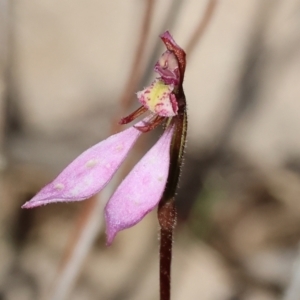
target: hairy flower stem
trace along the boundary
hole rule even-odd
[[[173,232],[174,228],[176,224],[176,209],[174,201],[174,197],[172,200],[163,203],[159,205],[158,212],[158,218],[160,222],[161,227],[160,232],[160,300],[170,300],[171,294],[171,266],[172,254]]]
[[[160,300],[171,300],[171,264],[172,256],[173,234],[177,218],[177,214],[175,200],[175,195],[178,184],[182,164],[185,145],[186,141],[187,125],[186,104],[183,90],[180,90],[178,94],[179,113],[174,120],[175,131],[174,133],[170,151],[170,166],[168,180],[162,199],[159,204],[158,211],[158,219],[161,227],[160,232]]]

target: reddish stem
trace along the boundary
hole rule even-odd
[[[160,300],[171,300],[171,269],[172,253],[173,235],[173,231],[175,227],[177,218],[175,217],[177,216],[175,204],[173,198],[172,201],[166,202],[160,204],[158,210],[158,219],[161,227],[160,232]]]
[[[173,233],[176,224],[177,218],[176,208],[174,200],[176,191],[178,184],[183,159],[183,155],[186,141],[187,123],[186,108],[185,99],[183,91],[181,89],[181,94],[178,99],[179,109],[178,115],[173,120],[175,128],[170,153],[170,166],[168,180],[162,199],[159,204],[158,211],[158,219],[161,227],[160,234],[160,300],[171,300],[171,265],[172,255]]]

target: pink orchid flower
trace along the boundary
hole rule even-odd
[[[175,54],[169,50],[164,53],[156,64],[154,69],[159,75],[150,86],[137,93],[137,97],[142,106],[135,112],[121,120],[120,124],[126,124],[132,121],[145,112],[149,112],[148,116],[131,127],[110,137],[86,150],[61,172],[52,182],[47,185],[29,201],[24,204],[21,208],[32,208],[50,203],[80,201],[90,198],[102,190],[108,183],[119,168],[138,138],[142,133],[153,129],[163,123],[165,131],[157,142],[136,165],[119,186],[109,200],[105,208],[105,212],[107,239],[107,244],[111,244],[116,234],[121,230],[131,227],[140,221],[144,216],[155,208],[161,199],[167,182],[170,166],[170,147],[174,133],[175,126],[171,119],[178,114],[178,102],[174,92],[182,82],[182,75],[179,69],[179,64]],[[168,32],[160,36],[167,41],[180,49]]]

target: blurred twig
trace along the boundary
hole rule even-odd
[[[130,104],[133,95],[136,90],[142,71],[142,63],[144,56],[146,47],[146,43],[149,33],[150,29],[151,21],[153,17],[154,4],[154,0],[146,0],[145,15],[143,19],[143,23],[141,29],[139,40],[131,70],[129,74],[127,84],[126,84],[120,100],[121,107],[123,112],[127,109]]]
[[[206,177],[211,169],[222,157],[227,146],[230,141],[231,136],[242,117],[249,112],[250,107],[255,105],[258,78],[259,74],[258,69],[261,65],[262,54],[261,43],[262,35],[269,20],[272,5],[274,1],[270,0],[261,3],[256,13],[255,20],[253,23],[253,30],[249,38],[248,47],[243,58],[243,66],[240,73],[239,81],[237,81],[236,94],[236,99],[232,102],[231,110],[219,134],[213,147],[207,152],[196,158],[186,156],[186,163],[190,165],[189,172],[189,177],[194,179],[182,183],[181,189],[177,197],[177,201],[179,214],[179,220],[186,220],[188,217],[197,198],[203,190],[204,182]],[[188,200],[185,199],[184,194],[188,192],[189,195]],[[191,176],[192,169],[194,171]]]
[[[0,0],[0,171],[5,168],[6,163],[5,162],[4,149],[5,135],[6,113],[5,114],[6,108],[6,91],[7,79],[8,59],[9,53],[8,48],[9,44],[8,39],[9,41],[9,2],[6,0]]]
[[[187,54],[188,55],[192,54],[191,53],[194,49],[197,43],[202,37],[207,27],[210,22],[216,7],[218,0],[209,0],[205,9],[205,11],[203,17],[201,18],[199,23],[191,37],[185,49]]]
[[[101,199],[99,195],[94,198],[89,200],[91,202],[84,208],[86,208],[80,216],[81,217],[80,228],[76,228],[74,237],[72,238],[71,247],[69,247],[67,258],[59,271],[54,283],[54,287],[50,298],[54,300],[66,299],[70,293],[80,272],[83,263],[86,257],[94,243],[96,237],[103,227],[103,223],[102,218],[105,205],[105,199],[109,199],[115,187],[121,178],[114,177],[107,188],[101,193]],[[80,233],[76,233],[78,229]]]
[[[298,300],[300,296],[300,245],[299,243],[298,250],[298,254],[296,258],[296,260],[294,264],[294,269],[291,280],[290,281],[287,287],[283,300]]]
[[[178,16],[181,11],[181,8],[184,3],[184,1],[180,0],[173,0],[168,10],[168,12],[161,27],[160,28],[158,34],[160,34],[166,30],[168,29],[171,33],[175,24],[178,19]],[[153,71],[153,67],[155,64],[160,54],[163,44],[160,39],[157,39],[153,49],[148,59],[145,69],[145,71],[141,78],[139,82],[139,86],[143,86],[147,84],[150,80],[151,75],[152,77]]]

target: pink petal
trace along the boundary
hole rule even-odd
[[[105,140],[93,146],[84,152],[78,157],[60,173],[56,179],[46,186],[35,196],[29,201],[24,204],[21,208],[32,208],[38,206],[56,202],[61,202],[78,201],[87,199],[99,192],[110,181],[112,177],[126,157],[136,140],[140,136],[141,132],[133,127],[131,127],[126,130],[111,136]]]
[[[170,155],[170,146],[173,130],[173,128],[166,131],[159,140],[137,164],[134,168],[123,181],[113,195],[107,204],[105,210],[105,214],[107,229],[107,245],[111,244],[116,234],[121,230],[131,227],[137,223],[149,212],[157,205],[161,198],[165,187],[169,171]]]

